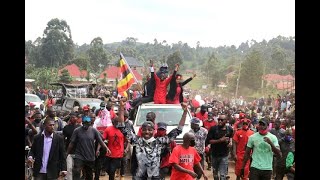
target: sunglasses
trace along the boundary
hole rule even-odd
[[[218,121],[222,121],[226,119],[223,119],[219,118]]]

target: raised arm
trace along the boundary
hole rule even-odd
[[[28,124],[28,128],[29,126],[32,131],[31,135],[34,135],[38,133],[36,129],[33,125],[29,119],[30,118],[25,117],[25,122]]]
[[[138,138],[134,132],[133,133],[131,128],[127,128],[124,123],[124,110],[126,99],[127,98],[122,98],[119,103],[120,104],[118,112],[118,119],[117,117],[118,123],[118,128],[120,128],[122,133],[124,134],[131,144],[134,144],[138,139]]]
[[[181,103],[182,109],[183,109],[183,113],[181,119],[180,118],[178,129],[179,127],[182,131],[182,127],[183,128],[185,123],[188,110],[187,105],[186,103]]]
[[[160,79],[154,71],[153,62],[154,61],[150,60],[150,67],[149,67],[151,74],[151,80],[153,78],[155,82],[160,82]]]
[[[165,83],[168,85],[171,81],[173,78],[175,80],[174,76],[175,77],[177,72],[179,69],[179,64],[177,64],[176,63],[175,68],[172,74],[172,75],[165,80]]]
[[[183,82],[182,81],[181,86],[183,86],[190,82],[192,80],[193,80],[194,77],[196,77],[196,74],[192,74],[194,75]]]
[[[182,133],[182,129],[183,129],[185,123],[188,110],[187,105],[186,103],[181,103],[182,109],[183,109],[183,113],[179,122],[179,123],[178,127],[172,130],[168,133],[168,136],[170,139],[175,138]]]

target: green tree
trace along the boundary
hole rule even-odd
[[[99,71],[99,64],[106,65],[110,62],[109,61],[107,57],[107,54],[103,46],[103,40],[99,37],[97,37],[92,40],[90,44],[90,49],[88,50],[89,60],[90,58],[90,63],[92,67],[93,71]]]
[[[82,70],[87,70],[92,69],[91,66],[90,62],[88,57],[84,55],[79,55],[79,56],[75,58],[71,61],[70,60],[68,64],[75,64]]]
[[[174,52],[175,53],[169,55],[167,60],[168,68],[171,72],[172,71],[175,69],[175,64],[177,64],[181,65],[183,63],[182,61],[182,57],[180,51],[178,51]]]
[[[287,71],[283,71],[287,68],[286,55],[283,49],[279,47],[275,47],[277,48],[274,48],[271,56],[271,63],[273,67],[276,71],[275,73],[278,73],[283,75],[288,73]]]
[[[61,71],[61,75],[59,77],[59,82],[68,83],[70,83],[72,80],[72,78],[69,73],[68,70],[64,69]]]
[[[220,69],[220,61],[216,57],[214,53],[212,53],[209,57],[208,61],[204,64],[203,71],[204,72],[206,73],[204,75],[207,79],[208,86],[210,84],[214,87],[216,87],[218,84],[220,80],[221,82],[222,77],[222,73]]]
[[[51,67],[58,67],[61,65],[65,64],[69,61],[73,59],[74,55],[74,45],[72,40],[71,31],[69,26],[65,20],[60,20],[56,18],[49,21],[45,30],[44,31],[41,48],[41,61],[43,61],[39,64],[42,66]]]
[[[240,82],[241,86],[243,86],[253,90],[258,90],[261,86],[261,80],[263,73],[263,66],[262,62],[261,53],[258,51],[255,50],[248,54],[241,66],[241,73]]]
[[[35,86],[39,86],[47,89],[51,87],[50,83],[57,82],[58,78],[57,69],[55,68],[46,68],[48,67],[41,68],[37,68],[34,66],[29,65],[27,66],[26,67],[26,78],[36,79],[35,80]]]

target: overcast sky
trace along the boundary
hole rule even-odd
[[[166,40],[168,44],[180,42],[186,43],[190,46],[195,47],[198,40],[201,46],[207,46],[216,47],[226,45],[228,46],[233,45],[239,46],[241,42],[253,39],[259,42],[265,39],[267,41],[280,35],[288,37],[295,36],[295,0],[196,0],[123,0],[25,0],[25,39],[34,41],[38,37],[42,37],[44,29],[49,21],[54,18],[65,19],[71,29],[72,37],[73,41],[79,45],[86,43],[88,44],[96,37],[101,37],[104,43],[120,42],[128,37],[138,38],[138,42],[153,42],[155,38],[160,42]]]

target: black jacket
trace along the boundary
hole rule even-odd
[[[144,97],[153,97],[154,95],[155,90],[155,86],[154,73],[151,73],[151,79],[150,77],[149,81],[146,82],[143,87],[144,87],[143,96]],[[147,94],[145,91],[146,88]]]
[[[47,177],[50,179],[57,179],[59,176],[60,171],[67,171],[66,158],[66,154],[64,146],[64,141],[62,136],[54,132],[51,147],[48,160],[47,169]],[[34,138],[33,146],[32,147],[29,153],[29,156],[32,156],[35,160],[34,164],[33,173],[36,178],[39,173],[42,165],[42,161],[44,142],[44,136],[41,132],[41,134],[37,134]]]
[[[172,101],[174,98],[176,94],[177,85],[176,80],[176,79],[177,78],[173,77],[170,82],[170,88],[166,98]],[[179,99],[180,103],[183,102],[183,89],[182,87],[192,80],[193,78],[191,77],[181,83],[179,83],[181,88],[181,94],[180,92]]]

